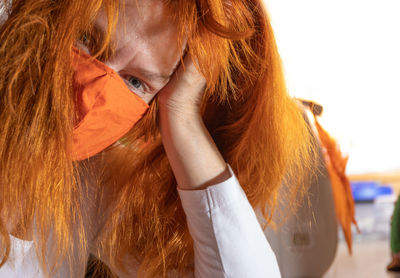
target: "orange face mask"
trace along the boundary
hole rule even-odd
[[[90,157],[100,152],[115,142],[128,132],[138,121],[144,114],[149,106],[139,97],[128,89],[128,87],[116,72],[98,60],[92,58],[82,51],[73,48],[72,59],[72,65],[75,71],[74,76],[74,89],[77,95],[77,108],[79,117],[73,131],[73,138],[72,149],[70,155],[73,160],[82,160]]]

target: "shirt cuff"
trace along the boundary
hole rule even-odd
[[[199,190],[184,190],[177,188],[181,201],[184,210],[197,211],[207,212],[219,207],[223,207],[236,200],[240,198],[246,197],[238,181],[229,164],[227,164],[231,177],[224,181],[215,185],[210,186],[205,189]]]

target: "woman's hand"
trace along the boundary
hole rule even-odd
[[[183,64],[180,64],[172,78],[159,94],[159,99],[160,109],[161,109],[168,113],[176,113],[181,116],[189,114],[190,115],[195,116],[194,114],[199,115],[200,111],[199,110],[201,99],[206,85],[206,81],[196,68],[189,54],[187,54],[184,59]]]
[[[200,112],[200,103],[206,86],[206,82],[203,76],[199,73],[189,55],[184,58],[184,66],[180,65],[170,82],[165,86],[159,94],[159,102],[160,130],[165,150],[178,184],[179,188],[188,190],[193,189],[202,189],[210,185],[222,182],[230,177],[230,173],[222,156],[214,143],[203,122]]]

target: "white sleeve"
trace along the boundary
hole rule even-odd
[[[265,236],[253,210],[245,194],[230,167],[231,177],[225,181],[202,190],[178,190],[186,216],[189,230],[194,241],[195,278],[220,278],[218,277],[241,278],[272,278],[281,277],[275,256]]]

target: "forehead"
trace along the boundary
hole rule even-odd
[[[117,25],[112,39],[114,48],[114,54],[108,62],[109,66],[115,69],[123,69],[138,77],[142,77],[141,73],[146,72],[153,72],[160,76],[170,76],[179,61],[183,51],[184,44],[179,45],[177,24],[175,24],[169,8],[162,0],[126,0],[124,5],[120,11]],[[101,30],[105,30],[107,20],[104,15],[100,14],[96,21],[96,26]]]
[[[112,41],[120,45],[127,41],[131,41],[136,39],[146,41],[165,39],[170,43],[173,39],[177,44],[178,34],[178,27],[174,20],[169,6],[162,0],[120,0],[121,4],[121,8],[119,12],[118,22]],[[95,22],[96,29],[100,31],[106,31],[107,20],[103,12],[101,12]]]
[[[159,35],[172,30],[176,31],[176,26],[173,24],[172,15],[167,5],[161,0],[125,0],[125,6],[121,9],[120,23],[126,27],[131,27],[139,35],[149,37]]]

